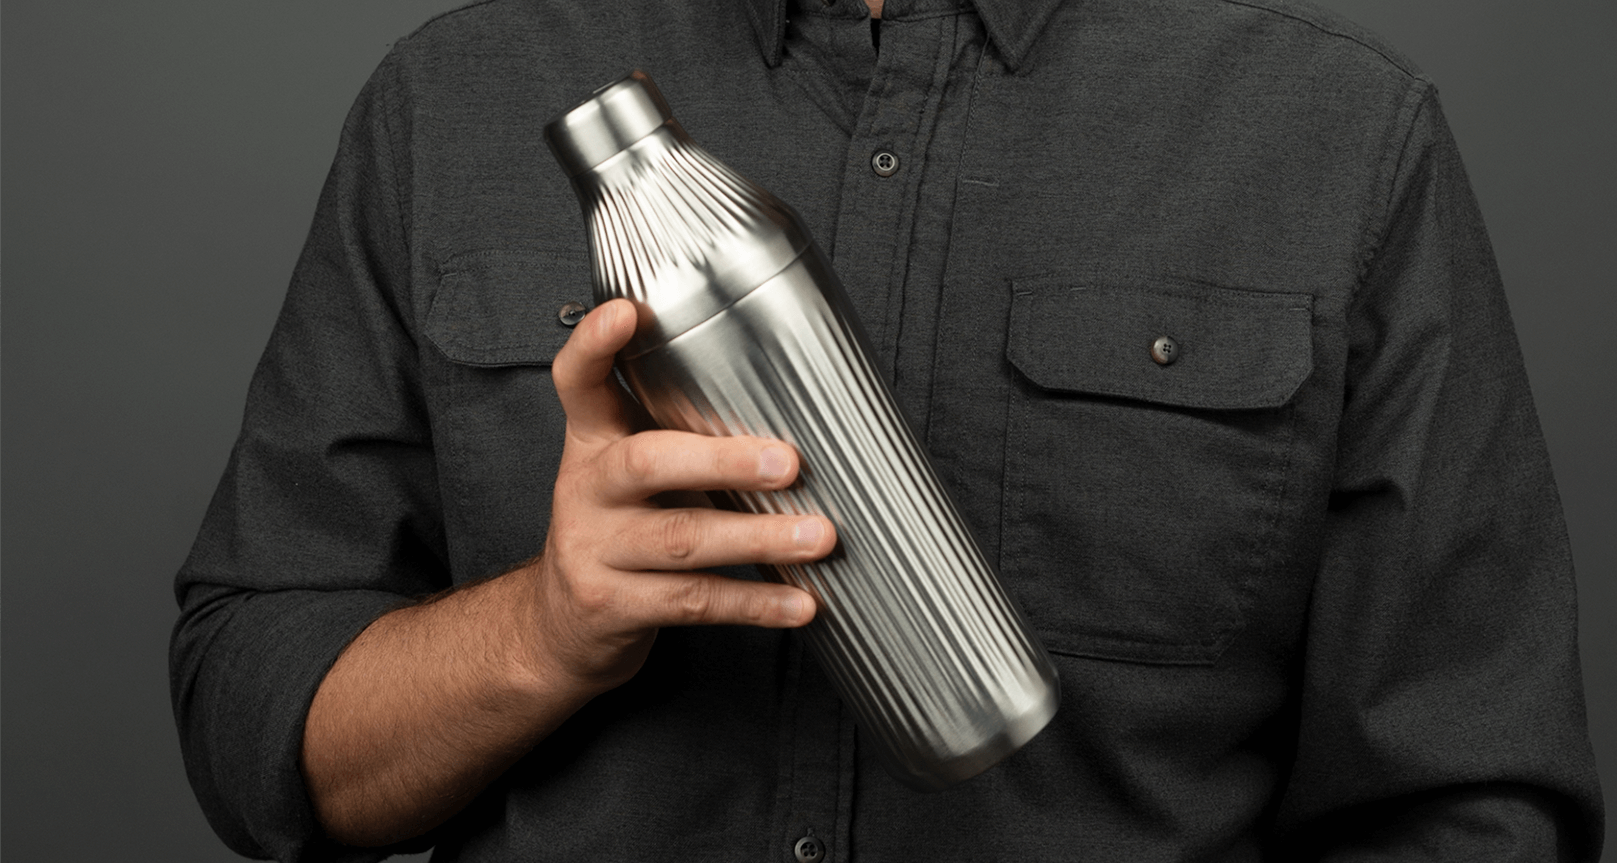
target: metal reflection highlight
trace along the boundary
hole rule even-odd
[[[811,592],[819,601],[819,614],[804,631],[814,653],[895,776],[915,788],[937,790],[977,774],[1019,748],[1047,724],[1059,704],[1059,681],[1053,665],[988,563],[870,359],[872,354],[835,274],[791,208],[718,162],[680,130],[648,79],[632,76],[601,90],[623,104],[654,105],[660,117],[633,116],[624,125],[641,136],[572,178],[588,224],[597,303],[624,296],[639,310],[638,332],[617,363],[632,391],[662,427],[719,435],[746,434],[784,439],[798,448],[802,465],[799,483],[779,493],[728,493],[730,503],[744,512],[823,513],[836,524],[841,542],[832,556],[811,564],[765,568],[773,577]],[[568,169],[567,153],[601,150],[570,144],[567,135],[583,134],[598,142],[631,137],[616,129],[592,130],[587,118],[609,116],[588,102],[546,127],[553,148]],[[645,98],[623,99],[625,85],[651,88]]]

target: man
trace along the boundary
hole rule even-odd
[[[1488,245],[1430,83],[1388,47],[1330,15],[1290,0],[906,0],[868,9],[850,0],[738,0],[691,6],[486,2],[440,17],[397,46],[356,104],[282,315],[253,385],[242,436],[180,583],[173,688],[191,778],[216,828],[237,851],[297,860],[353,860],[434,844],[445,859],[628,859],[634,854],[765,860],[1386,858],[1595,859],[1601,809],[1582,717],[1569,560],[1557,501]],[[919,796],[888,778],[790,629],[813,619],[813,598],[790,587],[711,573],[727,564],[813,560],[835,544],[829,521],[656,506],[662,492],[789,485],[801,465],[784,444],[641,432],[609,369],[633,317],[608,303],[570,329],[557,310],[588,295],[587,257],[574,199],[539,138],[544,121],[634,66],[650,72],[697,141],[798,208],[838,266],[898,395],[983,544],[1061,668],[1065,703],[1050,728],[999,766],[944,793]]]

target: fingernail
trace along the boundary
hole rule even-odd
[[[789,468],[789,460],[784,449],[774,446],[769,446],[761,451],[758,462],[758,473],[761,479],[768,481],[777,481],[785,476]]]
[[[824,534],[824,527],[818,519],[808,518],[800,521],[794,526],[793,539],[796,545],[803,548],[811,548],[818,545]]]

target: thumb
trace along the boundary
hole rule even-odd
[[[614,299],[594,309],[577,325],[568,341],[558,353],[552,365],[552,378],[567,418],[570,431],[585,437],[619,437],[631,433],[631,417],[625,407],[623,392],[612,375],[613,359],[635,333],[637,319],[634,307],[628,300]]]

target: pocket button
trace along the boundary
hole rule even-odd
[[[574,327],[587,315],[587,307],[577,301],[565,303],[558,311],[558,320],[567,327]]]
[[[1151,348],[1151,357],[1158,364],[1164,366],[1171,365],[1177,360],[1179,353],[1179,348],[1176,341],[1171,337],[1164,335],[1156,339]]]

